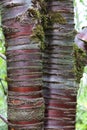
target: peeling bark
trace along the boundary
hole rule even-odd
[[[7,48],[6,50],[7,64],[7,78],[6,78],[8,82],[8,119],[10,126],[9,125],[9,130],[39,130],[43,129],[44,109],[44,100],[42,94],[42,56],[39,46],[38,48],[38,43],[32,43],[30,39],[30,35],[32,34],[32,30],[35,25],[35,23],[29,15],[29,10],[32,6],[32,4],[31,0],[1,0],[0,3],[2,7],[2,24],[6,40],[6,44]]]
[[[73,70],[73,58],[72,54],[73,48],[74,30],[74,19],[73,4],[73,0],[68,0],[67,2],[64,0],[51,0],[47,2],[47,7],[48,13],[52,12],[55,16],[55,12],[57,12],[61,14],[63,16],[66,21],[66,23],[65,24],[60,22],[61,23],[55,23],[51,24],[49,23],[50,28],[46,30],[46,38],[48,42],[48,46],[44,52],[44,53],[43,60],[44,58],[43,65],[43,73],[44,73],[43,77],[44,87],[43,86],[44,91],[45,105],[46,105],[45,116],[44,130],[75,130],[75,124],[76,104],[76,87]]]

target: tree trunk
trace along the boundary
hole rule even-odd
[[[39,48],[37,43],[32,43],[30,40],[30,36],[32,33],[32,29],[35,25],[35,20],[34,22],[30,16],[29,18],[29,8],[31,8],[32,4],[31,0],[1,0],[0,3],[2,6],[2,20],[4,32],[6,40],[6,44],[7,50],[6,48],[7,64],[7,71],[8,91],[8,120],[10,125],[9,126],[9,130],[42,130],[43,126],[44,110],[44,100],[42,96],[42,61],[40,48]]]
[[[51,0],[47,2],[47,6],[48,14],[50,14],[51,18],[51,22],[49,23],[48,28],[46,31],[46,38],[48,42],[48,46],[44,52],[43,60],[44,58],[43,65],[43,70],[44,76],[43,75],[44,88],[43,86],[44,91],[44,95],[46,108],[45,113],[45,124],[44,129],[47,130],[75,130],[75,125],[76,105],[76,88],[73,70],[73,55],[72,57],[73,48],[74,30],[74,19],[73,4],[73,0],[67,0],[69,1],[63,0]]]

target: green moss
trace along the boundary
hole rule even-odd
[[[74,70],[76,81],[76,82],[80,83],[80,79],[81,79],[83,73],[84,67],[86,64],[86,59],[87,57],[86,52],[79,48],[78,47],[75,43],[73,47],[74,63]]]
[[[32,0],[33,6],[34,8],[29,9],[29,14],[33,19],[37,21],[36,27],[33,29],[33,32],[31,36],[31,39],[39,43],[40,45],[40,47],[43,51],[45,48],[46,43],[45,45],[45,38],[46,40],[44,31],[48,29],[53,29],[53,26],[51,26],[55,23],[62,24],[66,24],[66,19],[60,14],[61,13],[57,11],[53,12],[55,11],[48,12],[47,9],[47,1],[45,0],[39,0],[35,1],[37,0]]]
[[[43,50],[45,49],[45,35],[44,31],[47,25],[47,21],[48,19],[46,13],[45,15],[46,11],[46,8],[44,0],[36,0],[38,1],[34,0],[32,1],[33,5],[34,8],[30,9],[29,8],[29,13],[32,17],[33,19],[37,21],[36,24],[35,29],[34,27],[32,31],[31,40],[32,40],[38,43],[42,51]],[[39,7],[36,6],[39,5]]]
[[[31,8],[28,10],[28,14],[35,20],[40,20],[41,19],[41,15],[39,11],[39,10],[32,8]]]
[[[63,14],[61,14],[57,11],[53,12],[55,11],[49,13],[50,22],[53,24],[56,23],[62,24],[66,24],[66,19],[61,15]]]
[[[45,36],[43,28],[41,25],[36,25],[36,26],[33,30],[31,37],[32,40],[38,43],[39,43],[40,48],[43,50],[45,49],[45,43],[44,45],[45,41],[45,37],[43,36]]]

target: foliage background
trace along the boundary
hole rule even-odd
[[[76,130],[87,130],[87,66],[84,67],[83,77],[81,79],[78,92],[77,99],[77,110],[76,125]],[[74,1],[75,17],[75,27],[77,31],[80,31],[82,27],[87,26],[87,0],[76,0]]]
[[[74,0],[74,4],[75,14],[75,26],[76,30],[79,30],[77,31],[81,30],[82,27],[87,26],[87,0]]]
[[[77,99],[77,104],[78,102],[77,107],[77,119],[76,130],[87,130],[87,66],[85,66],[83,76],[81,79],[80,86],[79,84],[79,89]]]
[[[2,115],[5,119],[7,116],[7,95],[4,94],[4,90],[6,93],[7,89],[7,84],[5,80],[6,76],[6,61],[1,58],[0,59],[0,115]],[[1,27],[0,29],[0,53],[3,54],[5,53],[5,46],[4,48],[5,42],[3,32]],[[6,130],[7,129],[7,125],[0,119],[0,130]],[[0,16],[0,26],[1,24],[1,14]]]

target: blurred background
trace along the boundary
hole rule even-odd
[[[80,82],[79,89],[77,97],[77,110],[76,125],[76,130],[87,130],[87,66],[84,67],[83,77],[82,77]],[[83,27],[87,26],[87,0],[75,0],[74,3],[75,18],[74,16],[75,20],[75,29],[78,31],[80,31],[82,28]]]

